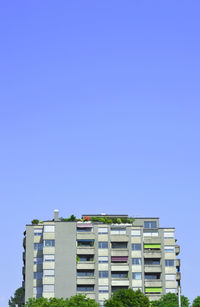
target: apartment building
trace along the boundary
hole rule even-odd
[[[180,285],[180,259],[176,258],[180,251],[180,247],[176,243],[174,228],[159,228],[159,218],[137,218],[133,221],[126,215],[83,215],[81,220],[69,221],[59,218],[58,210],[54,210],[54,220],[41,222],[36,225],[26,225],[23,242],[24,249],[23,256],[23,286],[25,290],[25,301],[33,297],[69,297],[80,293],[96,300],[102,306],[105,299],[109,298],[113,292],[119,289],[126,289],[131,288],[135,290],[139,289],[148,296],[150,300],[156,300],[168,292],[177,293]],[[109,223],[105,223],[105,218],[109,219]]]

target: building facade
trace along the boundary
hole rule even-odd
[[[178,286],[180,286],[180,259],[176,258],[180,251],[180,247],[176,243],[174,228],[159,228],[159,218],[136,218],[132,224],[127,215],[82,215],[82,221],[66,221],[58,218],[58,211],[54,210],[54,220],[41,222],[36,225],[27,225],[23,241],[24,250],[23,255],[23,286],[25,290],[25,301],[33,297],[69,297],[80,293],[96,300],[102,306],[105,299],[108,299],[114,290],[131,288],[135,290],[139,289],[152,300],[158,299],[167,292],[178,293]],[[105,217],[121,223],[111,223],[107,224],[100,221]],[[91,221],[93,216],[97,217],[95,221]]]

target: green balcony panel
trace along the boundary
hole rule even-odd
[[[147,287],[149,288],[145,288],[145,293],[162,293],[162,288],[160,287]]]
[[[144,248],[153,248],[160,249],[161,248],[161,244],[144,244]]]

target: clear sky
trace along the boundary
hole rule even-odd
[[[199,260],[200,184],[200,17],[200,0],[129,0],[125,1],[113,0],[42,0],[0,0],[0,145],[1,271],[0,306],[7,306],[7,299],[22,283],[22,241],[25,224],[36,218],[41,220],[53,218],[53,209],[60,209],[60,216],[67,217],[72,214],[79,216],[83,213],[122,213],[134,216],[159,216],[161,227],[176,226],[176,236],[181,247],[182,293],[192,299],[200,294],[199,278],[200,274]]]

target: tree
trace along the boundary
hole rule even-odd
[[[50,298],[49,300],[46,298],[33,298],[29,299],[27,303],[26,302],[26,307],[97,307],[100,305],[99,304],[95,302],[95,300],[88,298],[85,296],[80,294],[78,295],[72,296],[70,299],[66,298],[67,299],[59,298]]]
[[[178,307],[178,296],[176,294],[172,293],[169,293],[161,297],[161,299],[156,301],[151,302],[151,307]],[[181,296],[181,306],[184,307],[189,307],[189,301],[187,297],[183,296]]]
[[[192,306],[193,307],[200,307],[200,296],[198,296],[198,297],[194,299]]]
[[[32,225],[38,225],[39,224],[39,220],[37,219],[33,219],[32,221]]]
[[[122,289],[115,291],[112,295],[110,299],[106,300],[105,305],[105,307],[149,307],[149,300],[140,290],[134,291],[130,288],[131,289]]]
[[[14,294],[14,297],[11,296],[10,300],[8,302],[9,306],[14,307],[17,305],[20,307],[23,306],[24,298],[24,289],[21,287],[17,289]]]

